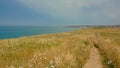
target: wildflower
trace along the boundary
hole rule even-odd
[[[110,62],[109,60],[107,64],[111,64],[112,63],[111,59]]]
[[[51,64],[53,64],[53,61],[48,62]]]
[[[10,68],[16,68],[13,66],[9,66],[11,67],[7,67]]]
[[[52,65],[51,68],[55,68],[56,67]]]

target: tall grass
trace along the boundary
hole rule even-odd
[[[92,43],[91,45],[90,41],[87,41],[87,35],[86,38],[81,38],[80,34],[79,36],[75,34],[71,33],[63,33],[63,34],[45,35],[35,36],[27,37],[23,37],[15,39],[0,40],[0,66],[3,68],[82,68],[82,67],[85,63],[88,58],[89,58],[89,54]]]
[[[35,36],[24,37],[13,39],[0,40],[0,67],[3,68],[82,68],[86,62],[89,58],[90,54],[90,50],[93,45],[97,48],[98,48],[103,58],[103,63],[105,68],[120,68],[120,29],[118,28],[90,28],[86,29],[82,29],[71,32],[66,33],[52,34],[39,35]]]
[[[104,28],[105,31],[103,31],[98,34],[101,36],[96,38],[98,39],[94,40],[94,43],[95,47],[99,48],[100,51],[102,56],[103,56],[103,62],[105,66],[105,68],[120,68],[120,30],[116,29],[111,29],[110,31],[110,28],[107,32]]]

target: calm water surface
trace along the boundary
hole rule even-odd
[[[0,39],[6,39],[11,38],[15,38],[23,36],[29,36],[34,35],[45,34],[54,33],[65,32],[75,30],[78,28],[71,28],[59,27],[55,27],[41,26],[0,26]]]

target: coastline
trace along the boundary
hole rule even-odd
[[[84,67],[85,63],[86,64],[91,66],[91,63],[95,63],[93,61],[86,61],[90,59],[88,58],[91,57],[90,60],[92,60],[93,57],[100,56],[98,57],[102,59],[96,59],[96,63],[101,63],[99,64],[92,65],[95,66],[99,65],[102,66],[106,66],[108,67],[112,65],[115,67],[117,66],[118,68],[120,67],[118,62],[120,62],[120,52],[120,45],[119,47],[120,41],[120,28],[110,28],[106,27],[108,28],[86,28],[69,32],[65,32],[52,34],[46,34],[40,35],[26,36],[17,38],[13,38],[9,39],[0,40],[0,65],[2,68],[6,68],[4,67],[8,66],[8,68],[12,66],[16,68],[21,67],[25,68],[30,66],[34,67],[38,67],[43,68],[48,67],[48,68],[52,66],[60,68],[70,68],[72,64],[72,66],[73,68],[77,68]],[[94,52],[96,51],[96,49],[101,53],[98,53],[98,52],[94,54]],[[92,51],[94,55],[91,56],[91,53]],[[94,47],[95,49],[95,51],[94,51]],[[112,62],[113,60],[115,61],[113,62]],[[109,63],[110,61],[111,61],[111,63]],[[86,63],[88,62],[88,64]],[[108,62],[109,64],[108,66]],[[107,62],[104,62],[105,61]]]
[[[82,26],[64,26],[64,28],[74,28],[71,30],[59,32],[55,32],[45,33],[39,34],[33,35],[35,34],[31,35],[25,35],[17,37],[5,38],[0,38],[0,40],[14,39],[26,37],[31,37],[36,36],[49,35],[60,34],[65,33],[69,33],[81,30],[88,29],[101,29],[112,28],[110,29],[114,28],[118,28],[119,30],[120,26],[119,25],[117,26],[112,25],[114,26],[112,26],[108,25],[110,26],[106,26],[100,25],[102,26],[93,25],[89,26],[86,25]],[[24,27],[25,27],[25,26],[24,25]],[[38,25],[38,27],[39,27],[39,26]]]
[[[28,27],[22,26],[17,27],[19,26],[3,26],[5,27],[0,27],[0,32],[1,30],[0,35],[0,39],[6,39],[17,38],[25,36],[41,35],[44,34],[50,34],[59,33],[72,31],[77,29],[79,28],[69,28],[61,27],[57,27],[53,26],[55,27],[49,26],[41,26],[43,27],[39,26],[26,26]]]

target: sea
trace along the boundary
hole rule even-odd
[[[7,39],[12,38],[16,38],[24,36],[30,36],[35,35],[48,34],[56,33],[67,32],[72,31],[77,29],[79,28],[71,28],[60,26],[0,26],[0,39]]]

